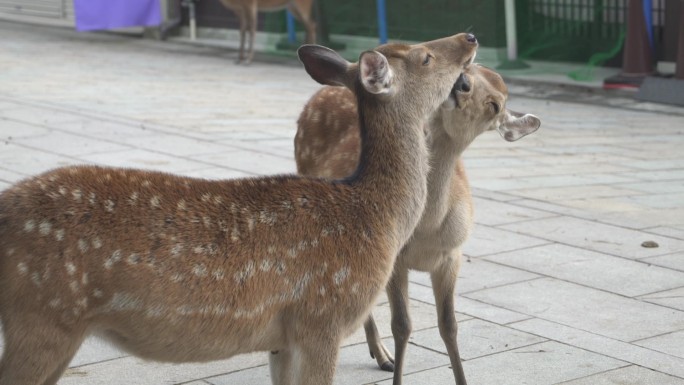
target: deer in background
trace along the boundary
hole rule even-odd
[[[283,9],[289,10],[294,17],[304,25],[306,32],[306,44],[314,44],[316,41],[316,25],[312,17],[314,0],[220,0],[223,5],[234,12],[238,17],[240,25],[240,42],[238,63],[245,61],[247,65],[253,60],[254,52],[254,43],[257,25],[257,15],[258,11],[275,11]],[[245,46],[246,34],[249,34],[247,54],[245,56]]]
[[[336,181],[292,175],[246,179],[212,181],[139,170],[85,166],[59,168],[22,181],[0,193],[0,314],[6,344],[0,366],[0,385],[54,385],[87,335],[97,332],[127,352],[145,359],[172,362],[195,362],[222,359],[253,351],[278,351],[270,356],[273,384],[332,385],[340,340],[363,322],[391,274],[396,256],[420,219],[427,195],[428,152],[425,145],[424,122],[448,97],[453,84],[475,55],[477,40],[472,34],[460,34],[416,45],[387,44],[361,54],[358,63],[349,63],[332,50],[318,46],[302,46],[298,52],[307,72],[319,83],[346,86],[356,93],[363,144],[356,176]]]
[[[461,155],[470,143],[482,132],[495,129],[508,141],[514,141],[537,130],[540,125],[539,119],[532,115],[516,113],[505,108],[507,89],[501,77],[490,69],[472,64],[461,74],[446,102],[429,120],[427,129],[431,168],[428,175],[428,197],[424,213],[413,235],[400,251],[393,274],[386,289],[392,313],[392,331],[395,341],[395,359],[382,343],[371,314],[364,325],[370,352],[383,370],[394,371],[394,385],[401,384],[405,352],[411,330],[411,324],[408,312],[408,270],[413,269],[430,273],[437,307],[439,331],[448,351],[457,385],[466,384],[457,343],[457,327],[454,304],[454,292],[461,259],[461,246],[470,233],[472,225],[472,198]],[[337,179],[350,175],[356,170],[362,143],[357,122],[357,105],[351,92],[343,87],[326,87],[313,96],[300,115],[295,142],[295,156],[299,174]]]

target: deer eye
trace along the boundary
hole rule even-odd
[[[429,64],[431,60],[434,56],[432,54],[428,53],[429,54],[426,54],[425,58],[422,64],[424,65],[424,66]]]
[[[499,104],[495,102],[488,102],[488,103],[491,107],[496,115],[497,114],[499,113],[501,109]]]

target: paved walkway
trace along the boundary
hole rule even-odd
[[[508,106],[513,109],[537,114],[544,121],[539,132],[511,145],[492,133],[483,134],[467,152],[466,160],[474,192],[477,227],[464,249],[467,255],[458,284],[457,310],[460,322],[460,345],[470,385],[522,385],[684,384],[684,110],[555,91],[545,93],[559,97],[526,98],[527,87],[515,86]],[[20,179],[57,166],[85,163],[153,169],[200,177],[219,178],[294,172],[293,145],[296,118],[304,103],[318,87],[296,63],[254,63],[250,68],[232,64],[236,53],[106,34],[77,34],[70,31],[0,22],[0,190]],[[102,384],[269,384],[266,353],[239,356],[230,360],[199,365],[172,365],[144,362],[124,354],[96,339],[90,339],[82,348],[59,385]],[[427,275],[411,275],[411,308],[414,324],[405,377],[405,384],[453,384],[449,363],[437,331],[434,304]],[[391,374],[376,369],[360,331],[343,343],[335,384],[390,384]],[[386,343],[391,347],[388,306],[383,299],[374,311]],[[656,241],[658,248],[642,248],[643,241]],[[593,104],[559,101],[553,99],[591,100]],[[646,107],[666,112],[638,111]]]

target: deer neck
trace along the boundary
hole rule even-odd
[[[456,138],[448,134],[445,125],[455,123],[450,121],[441,114],[437,114],[431,119],[426,142],[430,152],[430,171],[427,182],[428,196],[424,214],[423,222],[436,224],[440,224],[450,208],[450,187],[458,176],[454,171],[455,167],[463,152],[474,139],[476,135],[470,136],[466,135]],[[460,133],[466,133],[467,129]]]
[[[404,112],[400,114],[375,100],[365,100],[362,95],[358,97],[361,149],[359,167],[352,178],[365,193],[365,198],[380,209],[378,215],[387,227],[393,229],[400,246],[409,238],[423,213],[427,196],[427,176],[429,169],[429,161],[423,128],[424,120],[416,116],[409,116]]]

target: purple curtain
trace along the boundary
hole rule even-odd
[[[76,22],[76,30],[81,31],[114,29],[138,26],[158,26],[161,22],[160,0],[74,0],[74,6]]]

